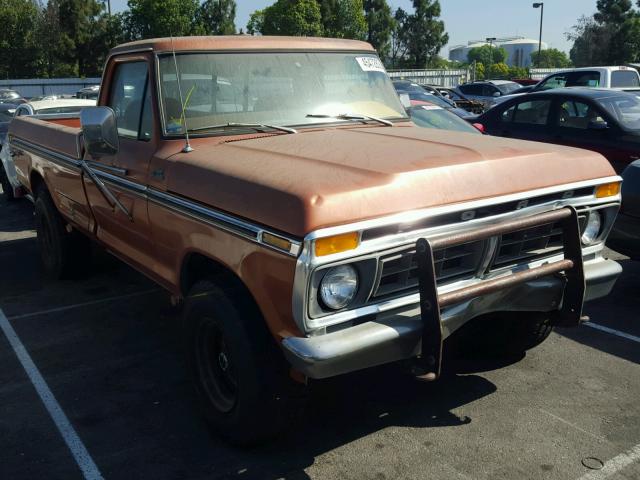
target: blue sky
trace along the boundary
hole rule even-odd
[[[532,0],[440,0],[444,20],[450,39],[449,43],[440,54],[446,58],[449,46],[466,43],[468,40],[519,35],[537,39],[539,26],[539,9],[532,9]],[[581,15],[591,15],[595,10],[596,0],[546,0],[545,5],[543,32],[543,40],[552,47],[567,51],[572,47],[565,39],[564,33],[570,29]],[[236,25],[245,29],[251,11],[273,4],[274,0],[236,0],[237,6]],[[411,0],[388,0],[393,9],[401,7],[407,11],[411,11]],[[116,12],[126,8],[126,0],[112,0],[112,7]]]

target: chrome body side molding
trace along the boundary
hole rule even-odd
[[[78,171],[85,171],[99,189],[101,186],[94,180],[97,179],[104,185],[110,185],[146,199],[158,205],[212,226],[254,242],[266,248],[294,257],[299,255],[301,248],[301,244],[299,240],[225,212],[220,211],[180,196],[162,191],[121,177],[114,173],[125,175],[127,170],[100,164],[96,162],[80,160],[27,141],[14,137],[9,141],[14,148],[22,149],[54,163]],[[289,243],[288,249],[266,242],[265,234]],[[113,206],[114,202],[108,201]],[[117,201],[115,205],[119,207]]]

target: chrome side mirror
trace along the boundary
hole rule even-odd
[[[114,155],[118,152],[119,144],[116,118],[114,112],[110,107],[102,106],[96,107],[87,107],[81,110],[80,115],[80,119],[85,146],[90,155],[95,158],[99,158],[106,155]]]

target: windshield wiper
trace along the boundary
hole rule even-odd
[[[369,120],[378,122],[386,126],[393,126],[393,122],[381,118],[367,115],[359,114],[340,114],[336,115],[322,114],[307,114],[306,117],[309,118],[333,118],[345,120],[350,120],[365,121]]]
[[[200,131],[217,129],[230,128],[250,128],[260,130],[265,129],[271,129],[280,131],[292,134],[298,133],[298,131],[292,128],[267,124],[255,123],[245,123],[227,122],[229,123],[222,124],[199,127],[194,128],[190,129],[191,132],[195,132]]]

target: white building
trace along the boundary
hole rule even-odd
[[[531,58],[531,54],[538,51],[538,40],[521,37],[511,37],[507,38],[499,38],[492,42],[493,46],[502,47],[507,51],[508,55],[506,63],[510,66],[530,67],[532,65]],[[490,44],[484,41],[471,41],[466,45],[460,45],[451,47],[449,53],[449,60],[466,63],[468,54],[471,49],[477,47]],[[546,43],[542,42],[542,49],[548,48]]]

